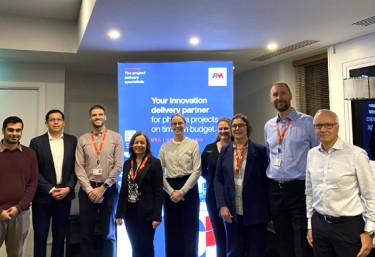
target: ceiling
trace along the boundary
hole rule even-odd
[[[116,73],[116,62],[152,62],[208,60],[233,60],[236,74],[285,59],[302,57],[325,51],[326,47],[344,41],[367,34],[375,32],[375,5],[373,0],[265,0],[259,1],[247,0],[82,0],[0,0],[0,60],[5,61],[40,62],[64,65],[67,71],[85,71],[109,73]],[[118,29],[122,35],[116,42],[107,38],[107,31],[112,28]],[[279,50],[270,53],[265,46],[272,41],[279,43]],[[200,44],[193,46],[188,43],[190,36],[200,37]],[[352,23],[363,21],[358,26]]]

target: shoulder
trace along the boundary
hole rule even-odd
[[[34,157],[35,156],[36,158],[36,154],[35,151],[31,148],[21,144],[22,153],[23,153],[30,156]]]
[[[30,142],[40,142],[42,140],[47,138],[48,140],[48,134],[46,133],[42,134],[42,135],[32,138]]]
[[[76,136],[70,134],[64,133],[63,132],[63,136],[70,139],[76,139]]]
[[[251,141],[249,141],[250,145],[253,145],[256,151],[257,149],[259,151],[260,150],[264,150],[267,148],[265,146]]]
[[[122,140],[122,137],[119,133],[109,129],[107,129],[107,133],[110,134],[115,138]]]
[[[264,127],[266,129],[268,128],[266,127],[275,126],[277,117],[276,116],[272,118],[267,121]]]
[[[154,163],[160,163],[160,159],[157,158],[153,156],[150,156],[149,158],[149,162]]]
[[[313,120],[313,117],[307,114],[301,112],[297,112],[297,120],[305,121],[306,122],[311,122],[312,124]]]

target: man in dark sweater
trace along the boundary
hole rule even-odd
[[[0,248],[5,240],[7,256],[18,257],[22,257],[24,241],[27,235],[29,228],[29,210],[30,204],[35,194],[38,178],[38,167],[36,155],[32,149],[20,144],[20,139],[22,135],[23,123],[19,117],[12,116],[5,119],[3,123],[2,132],[4,136],[0,143]]]

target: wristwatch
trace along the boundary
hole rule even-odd
[[[367,233],[371,238],[372,239],[373,239],[375,235],[375,231],[365,231],[365,233]]]
[[[105,183],[103,184],[106,189],[107,189],[111,186],[107,183]]]

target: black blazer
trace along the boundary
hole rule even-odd
[[[163,174],[160,160],[154,157],[149,157],[144,167],[139,172],[135,181],[138,185],[139,191],[141,194],[138,203],[137,215],[140,220],[161,221],[161,217],[163,198]],[[116,218],[123,218],[125,217],[128,201],[128,176],[130,169],[130,159],[124,162],[122,182],[116,214]]]
[[[268,160],[265,147],[254,143],[249,140],[248,143],[248,148],[242,194],[243,200],[243,219],[244,225],[250,225],[270,222],[270,214],[267,193],[267,185],[266,170],[268,166]],[[217,208],[227,206],[237,222],[235,208],[235,196],[234,173],[233,165],[234,153],[233,142],[228,145],[222,147],[217,163],[215,178],[214,183]]]
[[[207,188],[207,193],[209,192],[213,192],[214,188],[214,180],[217,161],[219,154],[219,152],[217,146],[217,142],[207,144],[203,151],[201,157],[202,177],[206,180]]]
[[[40,203],[47,203],[54,200],[52,196],[49,193],[52,188],[56,185],[56,174],[52,154],[49,143],[48,132],[42,135],[32,139],[30,143],[30,148],[34,149],[37,155],[39,172],[38,177],[38,187],[33,201]],[[76,137],[63,133],[64,147],[64,153],[62,171],[62,187],[70,187],[70,193],[62,201],[71,201],[75,196],[74,188],[78,179],[75,174],[75,151],[77,143]]]

